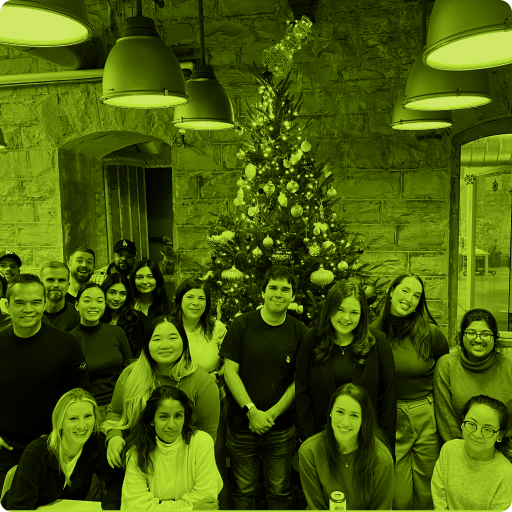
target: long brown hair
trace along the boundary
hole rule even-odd
[[[335,478],[340,476],[341,453],[339,444],[333,432],[331,415],[336,399],[343,395],[349,396],[359,403],[361,410],[361,426],[358,436],[358,449],[354,461],[353,485],[363,497],[370,498],[374,485],[374,477],[373,472],[376,462],[377,446],[376,439],[380,440],[389,450],[389,443],[379,427],[376,420],[375,413],[371,399],[368,393],[363,387],[348,383],[339,387],[332,395],[329,404],[325,432],[323,437],[329,471]]]
[[[379,305],[380,311],[380,315],[375,324],[375,328],[385,333],[387,338],[391,344],[400,344],[409,337],[420,358],[427,359],[432,356],[434,352],[430,327],[430,324],[438,325],[428,309],[425,293],[425,288],[422,280],[418,275],[411,273],[405,273],[398,276],[393,280]],[[415,310],[405,317],[405,322],[403,330],[399,333],[394,333],[391,321],[391,295],[397,286],[401,284],[404,279],[409,277],[416,279],[422,286],[422,291],[421,296]]]
[[[327,295],[318,323],[316,342],[316,346],[312,352],[316,362],[320,364],[329,359],[334,343],[336,332],[330,318],[336,314],[343,300],[348,297],[354,297],[360,302],[361,312],[359,323],[353,331],[354,340],[349,346],[352,357],[358,364],[364,364],[368,353],[376,341],[369,329],[368,322],[368,307],[365,294],[362,288],[357,283],[344,280],[333,285]]]

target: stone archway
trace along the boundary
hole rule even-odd
[[[501,117],[486,120],[471,126],[459,132],[452,137],[450,164],[451,171],[450,200],[449,236],[448,297],[449,339],[453,340],[458,330],[457,319],[458,287],[459,231],[460,176],[461,146],[478,139],[506,133],[512,133],[512,116],[499,116]]]

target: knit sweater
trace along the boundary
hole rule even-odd
[[[206,371],[202,368],[198,366],[195,372],[181,379],[179,383],[173,378],[168,375],[163,375],[156,372],[156,386],[167,385],[172,385],[184,391],[194,404],[194,413],[190,422],[198,427],[197,428],[210,434],[215,442],[216,438],[220,412],[220,407],[219,392],[216,384]],[[107,411],[107,420],[120,421],[122,413],[124,394],[124,384],[133,367],[128,367],[122,373],[117,381],[111,403],[108,407]],[[112,437],[116,435],[123,436],[123,431],[116,429],[111,429],[107,435],[107,441]]]
[[[168,509],[181,510],[192,510],[193,505],[202,500],[216,500],[223,486],[222,479],[215,463],[214,446],[211,436],[199,430],[191,438],[190,443],[186,444],[181,435],[171,444],[164,443],[157,438],[157,446],[151,456],[154,464],[154,470],[153,475],[146,475],[142,473],[137,465],[137,455],[134,449],[129,452],[125,478],[123,483],[121,509],[154,510]]]
[[[91,484],[92,477],[95,472],[106,485],[107,492],[102,501],[102,509],[118,510],[121,502],[121,489],[124,475],[121,469],[110,467],[107,461],[104,433],[92,434],[83,447],[79,457],[75,459],[75,466],[70,476],[71,486],[65,484],[65,476],[59,469],[57,459],[47,451],[47,436],[40,437],[29,444],[23,453],[17,467],[10,489],[2,499],[2,506],[7,510],[33,510],[40,506],[47,505],[58,499],[75,500],[85,500]]]
[[[51,325],[64,331],[69,332],[74,328],[78,326],[80,322],[80,316],[78,312],[75,307],[68,302],[64,302],[64,306],[61,310],[56,313],[49,313],[45,311],[43,314],[43,318],[47,319]]]
[[[461,409],[470,398],[483,394],[501,401],[506,405],[509,413],[509,424],[507,436],[512,435],[512,357],[508,353],[497,357],[493,366],[482,372],[474,371],[464,367],[461,362],[461,353],[459,351],[442,356],[437,363],[434,380],[434,400],[437,423],[441,435],[444,441],[461,438]]]
[[[455,439],[445,443],[441,450],[440,456],[435,466],[431,483],[432,495],[435,509],[462,510],[507,510],[512,504],[512,464],[496,449],[494,459],[484,462],[474,461],[467,453],[465,447],[465,441],[461,439]]]
[[[15,336],[12,325],[0,333],[0,436],[9,446],[22,451],[30,442],[51,430],[51,416],[56,403],[65,392],[78,387],[89,390],[89,379],[86,362],[80,346],[72,335],[54,327],[41,323],[41,329],[28,339]],[[30,398],[30,406],[24,406]]]
[[[90,391],[96,400],[99,406],[110,403],[118,377],[132,358],[131,350],[125,332],[119,327],[107,324],[100,323],[91,327],[80,324],[70,332],[79,343],[86,359],[90,378]]]
[[[348,467],[341,461],[339,478],[335,478],[331,473],[328,466],[324,442],[325,430],[305,440],[299,450],[299,469],[301,481],[309,509],[318,510],[329,510],[329,498],[332,492],[340,491],[345,494],[347,510],[391,510],[392,506],[394,478],[394,468],[392,456],[389,451],[380,440],[376,439],[376,453],[372,464],[374,483],[369,499],[356,491],[354,484],[354,471],[355,461],[359,448],[349,454],[343,455]]]

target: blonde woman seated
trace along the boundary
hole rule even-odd
[[[122,461],[126,466],[126,473],[123,485],[121,509],[153,510],[168,509],[218,509],[217,498],[222,486],[222,479],[215,463],[214,442],[210,435],[193,427],[190,422],[193,411],[193,407],[188,397],[184,392],[173,386],[160,386],[154,390],[145,407],[132,429],[121,454]]]
[[[107,459],[111,465],[121,467],[120,453],[125,443],[123,431],[127,432],[136,422],[148,399],[156,387],[164,385],[174,386],[184,391],[193,403],[194,415],[192,422],[201,430],[208,433],[215,442],[219,420],[220,406],[219,391],[217,385],[205,370],[194,362],[191,357],[187,335],[180,321],[171,316],[156,318],[145,333],[143,346],[139,358],[124,370],[117,381],[111,403],[108,407],[107,419],[100,428],[107,434]]]
[[[327,423],[324,431],[308,438],[299,449],[299,472],[308,507],[315,510],[329,510],[331,492],[340,491],[345,495],[347,510],[383,510],[392,508],[394,476],[393,460],[387,445],[388,441],[378,426],[370,396],[363,387],[348,383],[338,388],[331,397],[328,409]]]
[[[102,509],[118,510],[121,503],[121,491],[124,473],[116,468],[112,469],[106,459],[105,436],[97,430],[101,421],[97,405],[92,395],[79,387],[64,394],[57,403],[52,414],[52,432],[31,442],[24,451],[19,462],[10,488],[1,500],[2,506],[7,510],[35,510],[40,506],[47,505],[58,499],[75,500],[85,500],[91,484],[91,480],[94,473],[105,483],[107,492],[101,503]]]
[[[502,402],[484,395],[480,395],[470,399],[463,407],[461,412],[463,419],[461,427],[463,439],[454,439],[445,443],[441,450],[440,457],[436,463],[431,483],[433,501],[435,509],[454,510],[508,510],[512,504],[512,465],[498,449],[496,445],[502,442],[508,426],[508,409]]]

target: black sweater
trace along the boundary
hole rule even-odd
[[[28,338],[21,338],[15,335],[12,325],[0,333],[0,435],[7,444],[18,450],[23,450],[31,442],[51,430],[51,416],[57,402],[64,393],[78,387],[89,390],[89,378],[85,358],[79,344],[72,335],[42,322],[41,328],[36,334]]]
[[[118,468],[110,468],[106,458],[105,437],[103,433],[93,434],[84,445],[73,472],[70,477],[71,486],[64,486],[65,477],[58,467],[58,462],[54,455],[47,452],[47,442],[48,436],[43,436],[30,443],[24,451],[18,464],[10,490],[5,494],[1,501],[2,506],[7,510],[35,510],[37,507],[51,503],[58,499],[75,500],[85,500],[89,490],[93,473],[97,474],[100,479],[106,483],[107,494],[102,500],[102,509],[119,510],[121,502],[121,494],[124,472]]]

